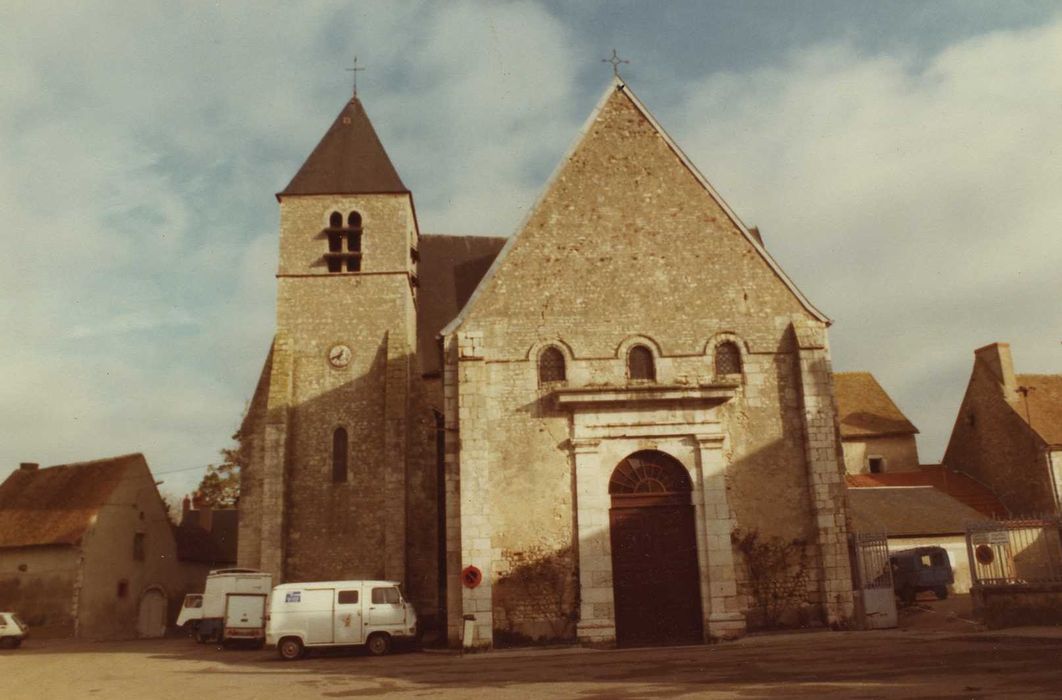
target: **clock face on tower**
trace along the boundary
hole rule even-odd
[[[332,347],[328,353],[328,361],[333,367],[340,368],[344,367],[349,364],[352,356],[352,351],[347,345],[339,344]]]

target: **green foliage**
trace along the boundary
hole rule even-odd
[[[227,448],[220,451],[224,461],[220,464],[208,466],[207,471],[197,489],[197,507],[204,508],[230,508],[235,506],[239,498],[240,490],[240,471],[246,462],[243,445],[239,445],[234,448]]]

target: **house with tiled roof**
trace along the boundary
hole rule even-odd
[[[1012,514],[1062,513],[1062,374],[1015,374],[1009,343],[994,343],[976,350],[971,374],[944,457],[947,467],[968,475],[990,488]]]
[[[868,372],[844,372],[834,374],[834,383],[838,409],[838,418],[847,474],[854,474],[916,471],[920,467],[916,442],[917,429],[900,410],[873,375]]]
[[[144,457],[140,453],[106,459],[41,468],[36,463],[24,463],[0,485],[0,609],[16,611],[32,628],[43,628],[44,634],[69,635],[89,639],[107,639],[162,636],[171,617],[171,610],[184,596],[183,573],[178,562],[176,545],[166,509]]]

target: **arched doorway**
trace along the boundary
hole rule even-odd
[[[167,599],[164,593],[158,588],[151,588],[144,593],[140,600],[138,613],[137,630],[139,638],[152,638],[164,636],[166,629]]]
[[[657,451],[647,450],[634,453],[618,464],[608,485],[611,498],[610,522],[617,643],[622,646],[692,643],[703,641],[699,577],[690,478],[684,466],[671,456]]]

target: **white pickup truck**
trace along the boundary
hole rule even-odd
[[[249,569],[224,569],[211,572],[207,578],[204,593],[186,595],[177,622],[177,626],[189,628],[198,642],[226,642],[242,640],[261,645],[265,642],[265,622],[272,582],[271,574]]]
[[[18,616],[11,612],[0,612],[0,648],[17,648],[28,635],[28,626],[20,620]]]

